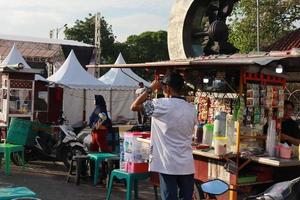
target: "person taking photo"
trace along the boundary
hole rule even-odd
[[[162,200],[174,200],[178,199],[191,200],[193,195],[194,175],[194,164],[191,143],[195,125],[198,123],[194,106],[185,101],[181,96],[184,83],[183,77],[178,72],[171,72],[165,76],[161,83],[156,80],[152,82],[150,88],[148,88],[132,103],[131,108],[132,111],[139,111],[143,110],[147,114],[152,116],[151,131],[151,140],[149,162],[149,171],[155,172],[159,172],[161,194]],[[161,88],[163,90],[164,98],[160,98],[147,101],[148,95],[153,91]]]

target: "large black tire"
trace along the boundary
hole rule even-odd
[[[63,162],[65,167],[69,170],[73,156],[78,155],[85,155],[87,154],[83,147],[79,146],[73,146],[75,147],[68,146],[66,147],[62,150],[61,159]]]

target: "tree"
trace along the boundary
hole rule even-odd
[[[95,40],[95,16],[91,14],[90,14],[83,20],[76,20],[74,26],[69,28],[68,26],[64,32],[66,39],[79,41],[82,42],[93,45]],[[113,45],[115,41],[115,37],[112,30],[112,26],[107,23],[104,18],[105,17],[101,17],[101,59],[106,62],[111,62],[113,53]]]
[[[300,19],[300,7],[298,3],[297,5],[298,0],[259,0],[260,34],[260,45],[261,49],[270,45],[280,38],[287,34],[289,32],[295,29],[295,22]],[[230,41],[243,53],[252,51],[256,50],[256,36],[257,38],[256,29],[256,0],[240,0],[240,2],[236,4],[231,21],[230,26],[231,31],[230,36]]]
[[[139,35],[132,35],[128,37],[125,43],[115,43],[114,46],[115,53],[115,57],[117,57],[119,52],[122,52],[125,60],[129,63],[137,63],[152,62],[165,60],[169,59],[168,53],[167,38],[167,31],[158,31],[156,32],[144,32]],[[134,69],[135,73],[147,80],[153,79],[153,70],[147,70],[147,73],[145,73],[145,69]]]
[[[168,60],[169,58],[168,54],[167,37],[167,32],[165,31],[152,32],[148,31],[149,32],[144,32],[139,35],[132,35],[128,37],[126,43],[128,47],[128,62],[132,63],[153,62],[157,61]]]
[[[120,51],[122,53],[127,63],[136,63],[151,62],[165,60],[169,59],[168,53],[167,40],[167,31],[147,32],[142,33],[139,35],[132,35],[128,37],[126,42],[116,42],[111,26],[105,20],[103,16],[101,19],[101,63],[114,63]],[[89,44],[94,44],[95,18],[96,17],[91,14],[83,20],[76,20],[74,27],[67,27],[64,32],[67,39],[79,41]],[[150,79],[152,73],[145,73],[145,69],[141,70],[135,70],[138,74],[145,78]],[[106,69],[101,70],[101,74],[105,73],[108,70]]]

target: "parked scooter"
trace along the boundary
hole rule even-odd
[[[57,133],[51,134],[45,131],[38,131],[35,136],[34,141],[29,144],[25,145],[24,156],[25,162],[37,160],[54,161],[62,161],[67,169],[69,169],[71,161],[73,156],[78,155],[86,155],[88,152],[87,148],[82,144],[74,132],[72,127],[66,124],[66,120],[62,117],[59,121],[60,125],[56,127],[60,129]],[[11,158],[13,162],[17,165],[21,165],[21,156],[17,153],[13,153]]]
[[[292,180],[276,183],[270,187],[262,193],[256,195],[250,196],[245,197],[243,200],[299,200],[300,198],[300,177],[299,177]],[[214,179],[216,180],[211,180],[202,184],[201,184],[199,189],[200,191],[210,195],[217,196],[222,194],[228,191],[228,190],[232,190],[234,189],[230,189],[228,184],[223,181],[219,179]],[[209,199],[211,199],[210,196]]]

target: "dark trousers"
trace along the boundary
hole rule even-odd
[[[164,174],[160,173],[159,176],[160,180],[160,184],[161,196],[162,200],[179,200],[177,199],[184,200],[192,200],[193,191],[194,179],[194,174],[186,175],[172,175]],[[179,199],[178,196],[178,188],[179,190]]]

